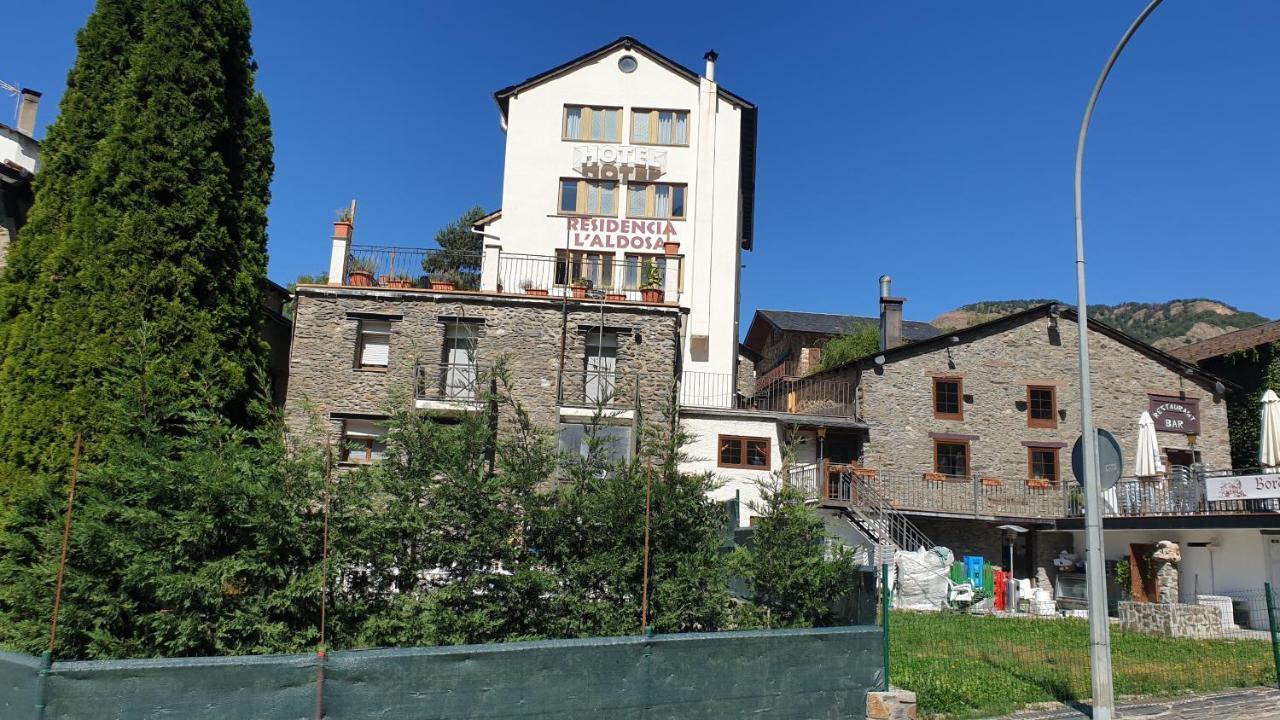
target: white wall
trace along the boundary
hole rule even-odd
[[[618,49],[597,61],[517,94],[509,103],[501,221],[485,230],[499,237],[500,252],[550,256],[567,245],[568,219],[558,215],[559,179],[583,176],[572,164],[574,147],[594,142],[561,139],[565,104],[621,107],[621,142],[604,144],[629,146],[631,107],[689,110],[689,147],[643,147],[667,153],[666,171],[659,181],[687,184],[685,220],[671,220],[684,260],[684,287],[680,303],[691,310],[683,343],[685,371],[731,374],[736,371],[740,216],[739,149],[742,113],[736,106],[717,97],[705,78],[701,84],[713,91],[705,96],[714,104],[713,147],[701,147],[700,86],[634,50]],[[616,62],[625,54],[633,55],[639,64],[633,73],[621,73]],[[616,220],[626,220],[626,185],[619,186]],[[695,334],[706,334],[706,355],[692,353]],[[614,250],[619,261],[626,252],[661,254],[661,250]],[[506,287],[518,287],[518,280],[503,278]],[[606,247],[570,248],[610,252]],[[714,183],[709,193],[698,189],[708,182]]]
[[[759,503],[760,497],[757,482],[770,479],[781,467],[781,449],[778,424],[770,419],[736,419],[720,417],[685,417],[680,420],[685,430],[694,436],[685,451],[689,459],[682,466],[682,470],[692,473],[711,472],[721,484],[710,496],[717,500],[729,500],[738,495],[740,502],[740,526],[749,526],[749,518],[759,514],[750,509],[749,504]],[[770,467],[768,471],[717,467],[718,438],[720,434],[754,437],[766,437],[770,439]]]
[[[1179,594],[1184,603],[1194,597],[1198,579],[1199,594],[1220,594],[1235,591],[1258,591],[1268,581],[1265,548],[1266,537],[1257,529],[1209,529],[1205,530],[1107,530],[1104,534],[1104,550],[1107,561],[1128,558],[1129,543],[1155,543],[1161,540],[1169,540],[1180,544],[1183,560],[1179,567]],[[1084,558],[1083,533],[1077,532],[1073,534],[1076,554]],[[1193,542],[1214,542],[1218,547],[1212,550],[1192,548],[1188,545]]]
[[[36,141],[15,130],[7,129],[0,129],[0,163],[10,162],[32,173],[39,172],[39,149]]]

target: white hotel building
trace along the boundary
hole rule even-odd
[[[660,399],[662,387],[679,382],[680,419],[697,438],[689,450],[689,470],[710,470],[725,481],[716,496],[740,499],[740,522],[747,525],[756,482],[781,466],[781,443],[789,428],[806,441],[799,449],[813,460],[827,428],[859,429],[847,391],[779,377],[759,385],[738,341],[741,254],[753,245],[757,107],[716,82],[716,52],[707,52],[701,75],[627,36],[495,93],[506,141],[501,207],[474,225],[483,238],[483,256],[468,262],[469,274],[447,278],[431,274],[434,250],[353,245],[351,225],[335,224],[328,284],[300,286],[287,402],[295,419],[303,405],[327,412],[335,435],[366,447],[362,461],[378,456],[379,402],[399,389],[412,385],[419,409],[445,414],[468,411],[478,366],[505,357],[539,423],[559,427],[562,448],[574,449],[594,403],[609,396],[607,419],[621,439],[633,439],[634,409]]]

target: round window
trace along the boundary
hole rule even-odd
[[[621,71],[625,73],[632,73],[637,67],[637,61],[634,56],[626,55],[619,59],[618,66]]]

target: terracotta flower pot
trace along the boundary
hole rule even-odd
[[[641,291],[642,301],[648,303],[661,303],[663,300],[663,290],[660,288],[643,288]]]
[[[999,478],[987,477],[981,479],[981,483],[983,486],[992,487],[1001,486],[1004,482]]]
[[[611,301],[622,301],[626,299],[625,294],[623,293],[618,293],[610,292],[606,294],[606,300]]]
[[[348,284],[352,286],[373,286],[373,273],[365,270],[351,270],[348,275]]]
[[[413,287],[414,282],[410,279],[401,277],[388,277],[384,276],[381,280],[381,286],[388,288],[409,288]]]
[[[1049,488],[1051,484],[1048,480],[1031,479],[1027,481],[1027,487],[1041,489]]]
[[[456,290],[456,285],[454,282],[446,281],[438,281],[432,280],[430,283],[430,290],[451,291]]]
[[[673,241],[665,241],[663,244],[664,253],[667,255],[675,255],[679,253],[680,243]]]
[[[936,472],[927,472],[923,474],[922,479],[926,481],[935,482],[944,482],[947,478],[944,474]]]
[[[540,288],[526,288],[524,290],[525,294],[532,296],[548,296],[548,290]]]
[[[571,288],[572,298],[585,298],[587,293],[588,288],[584,286],[572,286]]]
[[[342,239],[350,239],[353,228],[353,223],[346,221],[335,221],[333,225],[334,228],[333,233],[334,237]]]

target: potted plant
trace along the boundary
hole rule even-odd
[[[605,299],[608,301],[622,301],[626,299],[625,293],[609,290],[606,294]]]
[[[665,254],[669,256],[679,254],[680,242],[668,238],[663,241],[663,249]]]
[[[948,477],[942,473],[936,472],[926,472],[922,474],[922,480],[930,482],[944,482]]]
[[[641,286],[641,290],[642,300],[647,303],[659,303],[663,301],[662,275],[656,262],[649,267],[645,281]]]
[[[532,280],[524,280],[521,286],[525,294],[533,296],[548,296],[548,290],[544,288],[539,288]]]
[[[593,283],[589,278],[577,277],[572,280],[570,285],[572,297],[577,298],[585,298],[588,290],[593,289]]]
[[[1040,478],[1030,478],[1027,482],[1027,488],[1044,489],[1050,487],[1051,483],[1050,479]]]
[[[1002,485],[1003,483],[1002,479],[995,477],[983,477],[981,480],[981,485],[987,487],[997,487]]]
[[[451,291],[456,290],[459,283],[459,277],[457,271],[444,271],[442,272],[434,272],[429,276],[430,284],[430,289],[435,290]]]
[[[348,284],[352,286],[372,286],[374,277],[375,263],[370,259],[350,255],[348,263]]]
[[[344,208],[337,211],[337,218],[334,222],[334,237],[340,239],[347,240],[351,238],[353,227],[353,214],[351,208]]]
[[[410,288],[414,287],[414,279],[408,275],[403,273],[398,273],[393,275],[386,275],[381,278],[381,283],[384,287],[391,288]]]

